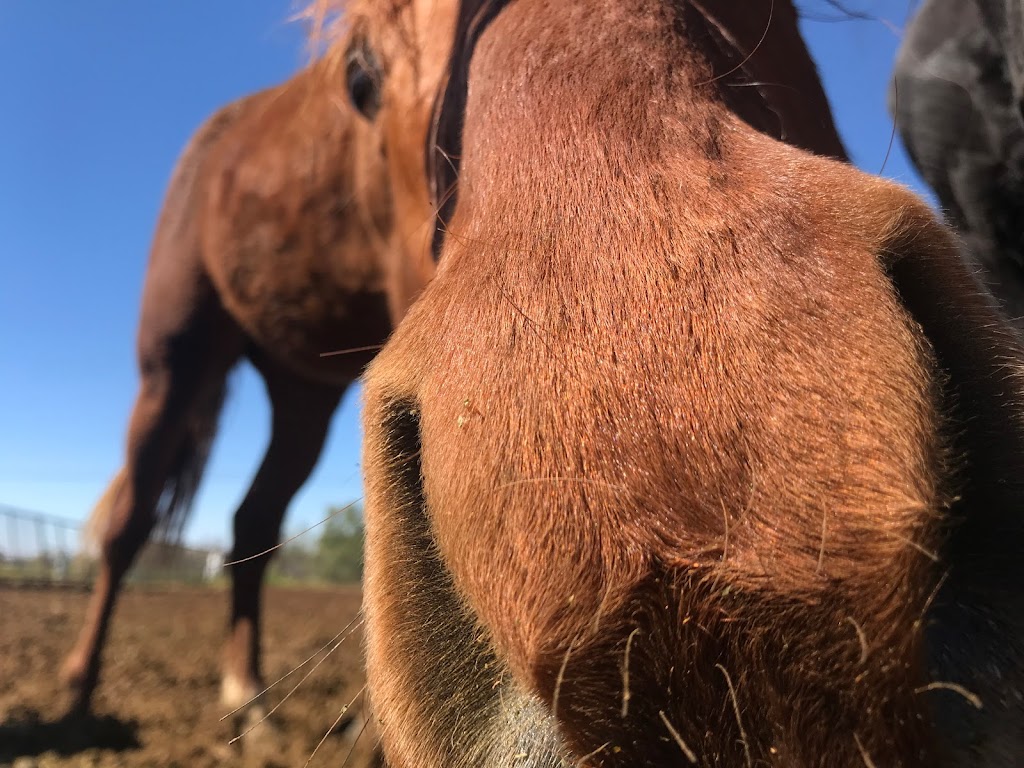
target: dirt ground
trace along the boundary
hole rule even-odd
[[[375,765],[376,736],[372,724],[361,732],[364,679],[359,630],[330,655],[281,706],[271,720],[235,745],[227,744],[239,726],[230,719],[220,722],[219,662],[227,615],[227,594],[213,589],[133,589],[126,593],[114,618],[103,677],[95,702],[95,715],[87,721],[60,719],[67,701],[56,675],[84,615],[86,594],[60,590],[17,590],[0,587],[0,767],[47,768],[74,766],[108,768],[240,766],[303,767],[325,734],[330,732],[309,765],[360,768]],[[358,590],[298,590],[268,589],[265,613],[264,672],[269,683],[288,672],[326,645],[356,616],[360,601]],[[270,707],[279,702],[324,654],[319,655],[269,692]],[[354,698],[355,721],[332,727],[341,710]]]

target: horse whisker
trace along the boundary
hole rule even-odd
[[[336,719],[331,726],[325,733],[314,749],[305,763],[303,768],[307,768],[317,752],[326,740],[334,730],[354,703],[357,698],[365,692],[367,686],[365,683],[350,701],[341,711]]]
[[[663,723],[670,734],[690,763],[697,764],[697,756],[684,740],[677,730],[668,719],[664,711],[659,710],[658,714]]]
[[[560,690],[564,680],[564,676],[573,648],[573,644],[570,644],[566,651],[556,679],[556,683],[552,699],[552,717],[557,720],[558,709]]]
[[[384,344],[376,344],[372,345],[369,345],[338,350],[320,353],[318,357],[322,358],[372,351],[377,351],[383,348]]]
[[[889,533],[894,537],[910,546],[935,563],[939,563],[940,559],[939,555],[921,545],[909,538],[900,535],[894,531]]]
[[[914,693],[922,693],[934,690],[948,690],[959,694],[978,710],[983,709],[983,703],[980,697],[970,691],[963,686],[952,682],[943,682],[933,682],[915,689]]]
[[[316,670],[325,661],[336,651],[351,634],[357,628],[361,626],[363,622],[361,621],[353,627],[351,632],[336,643],[299,681],[281,700],[256,723],[251,726],[242,733],[230,740],[228,744],[233,744],[259,726],[279,709],[290,697]]]
[[[579,758],[576,762],[575,765],[579,768],[584,765],[586,761],[605,750],[610,744],[610,742],[606,742],[595,749]]]
[[[854,739],[863,761],[866,768],[876,768],[876,765],[857,735],[854,733]]]
[[[861,647],[861,651],[860,664],[863,665],[867,660],[869,652],[869,648],[865,634],[863,630],[856,620],[853,617],[849,616],[845,618],[854,628],[857,634]]]
[[[699,83],[694,87],[700,87],[705,85],[709,85],[743,68],[759,49],[766,39],[774,17],[774,0],[772,0],[769,11],[769,16],[761,37],[758,42],[742,61],[731,69],[705,82]],[[700,3],[695,0],[691,0],[692,4],[699,10],[702,15],[718,29],[720,33],[732,42],[738,51],[739,47],[735,42],[718,23],[713,21],[713,18]]]
[[[748,768],[752,768],[752,761],[748,739],[743,726],[742,721],[741,714],[734,685],[728,672],[722,664],[714,665],[719,669],[725,678],[728,686],[732,705],[739,730],[741,739],[744,749],[746,761]]]
[[[352,620],[338,633],[306,659],[294,667],[247,701],[221,717],[218,722],[222,722],[226,719],[237,713],[255,701],[308,663],[317,656],[328,648],[350,629],[356,621],[360,619],[362,611],[360,610]]]
[[[920,615],[914,622],[914,629],[917,630],[923,622],[930,608],[949,575],[949,570],[946,570],[936,583],[925,602]]]
[[[629,701],[631,697],[629,682],[629,659],[633,638],[640,632],[640,628],[636,627],[630,634],[627,639],[622,669],[623,685],[621,716],[624,720],[628,714]]]
[[[884,171],[891,154],[894,144],[896,136],[897,128],[895,120],[893,120],[892,126],[888,143],[887,149],[880,168],[878,172],[880,176]],[[898,83],[894,77],[893,82],[893,87],[894,101],[898,101]]]
[[[362,500],[358,499],[331,512],[327,517],[289,538],[259,553],[243,558],[224,563],[223,567],[228,567],[244,563],[267,555],[295,540],[323,524],[329,521],[337,515],[350,509]]]
[[[348,764],[355,751],[356,747],[366,728],[369,723],[369,718],[364,713],[363,722],[357,734],[341,767],[341,768],[345,768]]]

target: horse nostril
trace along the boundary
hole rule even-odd
[[[403,506],[407,505],[422,508],[424,501],[421,471],[421,450],[420,411],[418,403],[410,399],[396,399],[385,404],[382,425],[384,439],[382,452],[393,482],[393,490],[398,496],[393,500]]]

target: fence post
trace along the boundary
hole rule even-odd
[[[70,556],[70,549],[67,545],[67,540],[66,536],[67,530],[66,526],[59,526],[57,529],[58,547],[63,554]]]
[[[40,570],[39,576],[40,580],[52,580],[52,570],[49,566],[50,557],[47,550],[46,526],[42,517],[36,517],[35,523],[36,533],[36,542],[37,548],[35,558]]]
[[[0,539],[0,583],[9,582],[28,584],[87,584],[95,578],[95,563],[91,558],[87,570],[71,567],[73,556],[78,550],[73,542],[70,546],[67,538],[80,528],[80,524],[53,516],[0,505],[0,529],[6,524],[9,537]],[[134,582],[163,581],[204,583],[217,575],[223,562],[223,553],[176,545],[163,545],[159,542],[152,542],[142,552],[129,578]]]
[[[8,516],[8,524],[10,539],[10,549],[13,557],[17,557],[18,544],[17,527],[18,517],[12,514]]]
[[[92,573],[87,571],[72,579],[71,563],[74,545],[69,545],[68,534],[79,526],[72,521],[40,513],[25,511],[6,506],[0,504],[0,528],[6,527],[6,536],[0,537],[0,562],[5,563],[0,571],[0,582],[28,585],[67,583],[86,583],[92,580]]]

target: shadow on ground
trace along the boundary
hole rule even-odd
[[[117,752],[140,749],[141,745],[138,737],[139,725],[135,720],[122,720],[110,715],[69,716],[50,721],[44,720],[37,711],[30,709],[11,713],[0,725],[0,764],[14,761],[21,757],[32,757],[47,753],[55,753],[62,756],[71,756],[90,749],[102,749]]]

